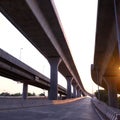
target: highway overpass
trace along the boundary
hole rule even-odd
[[[45,76],[42,74],[38,72],[24,63],[17,59],[1,49],[0,50],[0,75],[4,77],[6,77],[19,82],[24,83],[23,88],[23,98],[26,99],[27,97],[27,89],[28,85],[32,85],[49,91],[50,87],[50,79]],[[67,90],[63,87],[60,85],[58,85],[58,93],[60,93],[62,95],[67,95]]]
[[[109,104],[109,105],[115,107],[117,107],[117,93],[120,93],[120,52],[120,1],[118,0],[99,0],[98,3],[97,23],[96,32],[95,50],[94,55],[94,62],[91,67],[91,71],[92,79],[93,79],[95,83],[109,91],[108,92]]]
[[[57,73],[58,69],[59,71],[67,80],[67,85],[69,89],[67,89],[70,93],[71,89],[71,83],[73,84],[74,88],[74,93],[76,93],[76,89],[81,92],[85,95],[89,94],[88,93],[84,88],[77,70],[75,65],[66,40],[60,25],[59,20],[55,11],[53,3],[52,4],[50,0],[40,0],[42,1],[36,0],[18,0],[20,1],[12,0],[13,1],[5,0],[0,0],[0,10],[13,25],[39,50],[40,54],[41,53],[44,55],[50,64],[51,68],[50,88],[50,99],[57,99],[57,85],[58,77]],[[69,98],[71,97],[71,93],[70,95],[69,93]]]
[[[0,63],[0,74],[6,77],[10,77],[15,80],[19,80],[20,81],[25,82],[24,87],[24,93],[27,88],[27,84],[31,84],[35,86],[41,87],[45,86],[50,88],[49,96],[50,100],[57,99],[57,93],[62,91],[64,94],[66,91],[62,86],[58,87],[57,78],[58,70],[65,77],[67,81],[67,97],[71,99],[71,84],[73,84],[73,91],[76,98],[76,90],[78,91],[77,93],[82,92],[83,95],[90,95],[84,88],[77,70],[72,57],[66,40],[62,31],[55,11],[53,5],[50,0],[5,0],[0,0],[0,10],[17,29],[38,49],[40,53],[44,55],[50,64],[51,70],[51,76],[49,80],[44,76],[36,71],[27,66],[18,60],[13,61],[14,58],[1,50]],[[97,23],[96,38],[95,49],[94,62],[91,68],[91,72],[94,82],[103,87],[109,90],[109,102],[111,106],[116,107],[116,96],[119,91],[119,75],[115,66],[119,67],[119,43],[117,34],[118,28],[118,23],[116,26],[116,19],[116,15],[118,15],[119,1],[117,1],[117,11],[115,16],[115,11],[114,6],[115,8],[114,0],[99,0],[98,7],[98,14]],[[91,98],[84,97],[79,103],[79,101],[72,104],[63,105],[62,107],[58,104],[59,109],[54,109],[51,105],[46,107],[45,112],[37,108],[28,110],[26,111],[24,107],[26,100],[22,101],[24,103],[19,105],[22,106],[24,111],[17,110],[13,111],[5,111],[0,114],[6,120],[6,114],[9,113],[10,117],[15,118],[15,119],[22,116],[18,114],[24,113],[29,118],[34,118],[36,111],[39,119],[41,111],[44,115],[44,119],[49,113],[53,120],[56,113],[57,114],[57,118],[62,116],[64,114],[64,119],[100,119],[96,115],[93,109],[93,104],[99,112],[105,114],[103,115],[111,119],[114,117],[114,119],[119,119],[120,113],[116,109],[108,107],[103,103],[95,99],[94,97],[92,105],[91,102]],[[51,109],[54,110],[54,115],[52,115]],[[51,111],[46,111],[49,107]],[[63,112],[60,111],[61,107],[63,110]],[[7,59],[9,55],[10,59]],[[34,101],[33,104],[37,104]],[[5,56],[2,54],[7,54]],[[13,72],[15,75],[14,77]]]

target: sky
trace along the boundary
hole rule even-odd
[[[85,88],[88,92],[92,93],[97,90],[97,87],[93,82],[91,78],[90,68],[92,63],[93,63],[94,52],[95,36],[96,26],[97,6],[97,0],[52,0],[52,4],[53,3],[62,29],[65,37],[70,49],[73,58],[78,71],[83,84]],[[43,74],[50,78],[50,67],[48,62],[31,44],[4,16],[0,13],[0,34],[1,32],[0,38],[0,48],[4,49],[6,51],[17,58]],[[22,84],[13,81],[2,77],[1,75],[0,77],[0,92],[3,91],[7,91],[12,93],[17,92],[21,92],[22,86]],[[66,81],[64,77],[59,73],[58,82],[60,84],[66,88]],[[30,85],[29,90],[30,92],[34,92],[38,93],[43,90],[38,89],[40,88],[31,87]],[[31,56],[35,56],[33,57],[31,59]]]

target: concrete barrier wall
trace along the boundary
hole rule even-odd
[[[109,120],[120,120],[120,110],[115,108],[110,107],[106,104],[105,103],[100,101],[96,98],[93,98],[92,101],[93,104],[97,110]]]

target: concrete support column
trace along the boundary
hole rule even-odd
[[[62,95],[61,93],[59,97],[60,99],[61,101],[62,99]]]
[[[50,89],[48,89],[48,100],[50,97]]]
[[[76,98],[76,83],[74,81],[73,86],[73,97]]]
[[[77,97],[81,97],[81,92],[80,88],[77,88]]]
[[[67,83],[67,98],[71,98],[72,96],[71,91],[71,87],[72,77],[70,76],[68,77],[66,77]]]
[[[76,96],[79,97],[79,87],[77,85],[76,90]]]
[[[116,107],[117,108],[118,107],[117,96],[117,89],[115,81],[111,80],[107,80],[106,83],[107,83],[108,93],[108,102],[111,107]]]
[[[27,98],[28,90],[28,84],[27,83],[23,83],[23,92],[22,96],[23,94],[23,99],[26,99]]]
[[[87,96],[82,92],[81,92],[82,96]]]
[[[81,97],[81,90],[79,90],[79,97]]]
[[[119,12],[120,14],[120,8],[119,10],[120,5],[117,5],[117,0],[114,0],[114,8],[115,22],[116,30],[117,36],[118,46],[119,58],[120,56],[120,17]]]
[[[57,100],[58,95],[57,97],[58,91],[58,87],[57,89],[58,83],[58,67],[61,60],[59,57],[55,57],[53,58],[49,58],[48,60],[50,64],[51,71],[49,72],[51,72],[50,77],[50,85],[49,98],[51,100]]]

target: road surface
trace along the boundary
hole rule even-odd
[[[23,108],[18,109],[4,110],[0,110],[0,120],[100,120],[94,109],[92,105],[91,100],[90,98],[83,98],[83,99],[70,103],[58,105],[46,105],[37,107]]]

